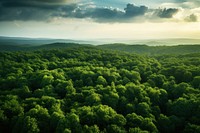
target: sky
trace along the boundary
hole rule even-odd
[[[0,0],[0,36],[22,37],[41,38],[79,39],[85,40],[90,39],[123,39],[132,40],[153,39],[176,38],[200,38],[200,0]]]

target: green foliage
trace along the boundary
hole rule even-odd
[[[186,127],[184,131],[184,133],[200,133],[200,126],[199,125],[191,124],[189,123]]]
[[[38,133],[40,132],[37,122],[38,121],[34,118],[29,117],[31,116],[27,116],[23,118],[19,117],[14,128],[12,132],[15,133],[21,132],[22,133]]]
[[[42,50],[23,52],[2,52],[0,58],[0,132],[35,132],[48,133],[46,132],[87,133],[128,133],[145,133],[150,132],[155,133],[159,132],[164,133],[177,133],[181,132],[186,133],[192,132],[196,133],[200,132],[200,105],[200,65],[199,54],[181,55],[166,55],[152,56],[138,55],[127,53],[104,50],[101,50],[94,47],[71,47],[64,49],[54,49],[52,45],[49,50]]]
[[[106,80],[103,76],[99,76],[97,79],[96,83],[99,85],[107,86],[105,85],[107,85],[107,81]]]
[[[200,90],[200,76],[195,76],[192,82],[194,87],[197,88],[199,88]]]
[[[13,95],[8,95],[6,96],[5,97],[5,101],[2,101],[3,103],[1,107],[1,108],[3,111],[6,117],[11,118],[15,116],[18,116],[23,115],[24,111],[23,113],[24,110],[20,103],[19,104],[18,97]]]
[[[83,131],[81,132],[86,133],[100,133],[99,127],[97,125],[91,126],[87,126],[86,124],[83,128]]]

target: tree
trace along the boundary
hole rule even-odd
[[[116,114],[113,119],[112,122],[112,123],[117,125],[121,127],[124,127],[122,126],[126,125],[126,120],[123,115],[119,114]]]
[[[175,127],[174,123],[170,120],[171,119],[166,116],[162,114],[161,114],[158,120],[157,119],[158,125],[158,127],[159,131],[164,133],[175,132]]]
[[[106,131],[110,133],[126,133],[125,129],[123,129],[123,128],[113,124],[112,125],[108,125]]]
[[[98,126],[96,125],[90,126],[86,125],[83,127],[83,131],[81,132],[86,133],[100,133],[100,130]]]
[[[188,123],[183,132],[186,133],[200,133],[200,126],[198,125],[193,124],[189,123]]]
[[[124,96],[126,91],[126,87],[122,85],[117,85],[116,88],[117,91],[120,96]]]
[[[81,128],[80,120],[78,115],[72,112],[70,113],[66,116],[67,122],[68,120],[68,125],[70,128],[72,132],[81,132],[82,129]]]
[[[36,105],[35,108],[33,108],[27,112],[27,116],[31,116],[29,117],[34,118],[38,121],[38,126],[40,130],[40,132],[49,132],[50,130],[50,116],[47,109],[40,106],[41,105]],[[42,128],[45,127],[47,128]]]
[[[55,132],[57,127],[58,127],[59,121],[65,118],[65,116],[61,113],[57,112],[53,112],[51,116],[50,121],[51,132]]]
[[[101,104],[101,98],[102,96],[101,95],[96,93],[92,93],[92,94],[86,97],[85,99],[87,104],[90,105],[96,105]]]
[[[99,105],[97,106],[93,106],[92,109],[95,114],[95,118],[96,124],[100,127],[98,128],[106,127],[106,124],[107,126],[110,122],[111,124],[114,118],[117,114],[112,108],[106,105]]]
[[[125,84],[127,85],[125,86],[127,90],[126,91],[126,96],[129,101],[133,101],[137,99],[139,102],[142,101],[143,97],[144,98],[143,88],[142,90],[141,86],[136,85],[133,83],[127,83],[129,84]]]
[[[23,108],[18,101],[18,97],[13,95],[7,95],[4,103],[1,107],[1,108],[4,112],[4,113],[7,118],[11,118],[15,116],[20,116],[18,115],[24,114],[24,110]]]
[[[9,119],[5,116],[4,111],[0,109],[0,132],[10,132],[10,129],[6,128],[9,126]]]
[[[106,80],[103,76],[99,76],[97,79],[96,83],[99,85],[107,86],[105,85],[107,85],[107,81]]]
[[[163,89],[153,88],[149,87],[147,91],[148,94],[151,101],[154,106],[159,106],[163,112],[164,111],[165,111],[166,104],[168,101],[168,96],[167,91]]]
[[[114,109],[116,108],[119,98],[119,95],[117,93],[110,91],[108,92],[110,93],[105,93],[103,94],[103,98],[102,103],[111,107]]]
[[[145,118],[143,122],[142,121],[142,126],[140,127],[144,130],[146,130],[152,132],[158,133],[158,130],[154,123],[153,124],[152,119],[148,118]]]
[[[40,131],[39,127],[38,126],[37,120],[34,118],[29,117],[31,116],[27,116],[23,118],[19,117],[17,122],[12,132],[15,133],[19,132],[24,133],[39,133]]]
[[[82,106],[84,107],[80,107],[77,112],[79,116],[80,120],[80,122],[82,125],[86,125],[90,126],[96,124],[95,121],[95,116],[96,118],[95,112],[94,112],[92,107],[88,106]]]
[[[76,93],[76,89],[73,87],[73,83],[72,80],[70,80],[67,82],[66,91],[67,94],[72,94]]]
[[[43,87],[47,85],[49,85],[53,82],[54,78],[52,75],[44,75],[41,82],[41,86]]]
[[[133,114],[128,114],[126,117],[128,127],[134,127],[132,128],[136,127],[140,127],[144,118],[141,116],[139,116],[135,113],[131,113]]]
[[[192,83],[195,89],[196,88],[200,88],[200,76],[195,76],[192,82]]]
[[[65,81],[63,80],[58,80],[58,83],[55,88],[55,92],[62,98],[63,98],[67,95],[65,94],[70,94],[70,95],[75,93],[76,91],[77,90],[73,87],[73,83],[72,80]]]
[[[154,74],[156,73],[152,74],[153,75],[149,76],[148,83],[150,83],[151,86],[154,87],[162,87],[166,80],[166,77],[165,76],[160,74]]]
[[[129,133],[150,133],[148,131],[144,130],[142,130],[138,127],[134,128],[130,128],[129,130]]]
[[[69,132],[67,133],[70,133],[72,131],[68,128],[70,128],[69,123],[69,121],[64,117],[65,118],[61,118],[58,122],[56,129],[56,131],[54,132],[58,133],[66,131],[65,130]]]
[[[176,98],[182,97],[183,94],[186,93],[187,89],[188,91],[189,85],[189,84],[183,82],[179,84],[175,86],[175,87],[172,91],[173,98],[178,99]]]
[[[139,84],[141,80],[140,73],[137,72],[132,70],[130,73],[131,73],[131,78],[130,76],[131,81],[137,84]]]

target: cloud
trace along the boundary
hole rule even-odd
[[[198,7],[200,6],[200,0],[174,0],[174,2],[173,3],[178,5],[176,6],[179,6],[185,8],[191,8],[189,9],[193,8]]]
[[[198,17],[194,14],[193,14],[189,15],[189,16],[185,18],[185,21],[190,22],[197,22],[198,21]]]
[[[89,9],[87,13],[86,12],[86,17],[94,19],[97,21],[101,22],[108,21],[108,22],[111,21],[118,21],[122,19],[124,15],[124,12],[121,11],[116,9],[104,8],[96,8],[92,9]]]
[[[18,1],[14,0],[0,0],[1,3],[12,2],[23,2],[21,3],[25,2],[34,3],[34,2],[43,3],[57,3],[55,4],[61,3],[72,2],[72,0],[16,0]]]
[[[97,22],[106,22],[110,23],[119,22],[124,22],[129,23],[127,22],[144,21],[153,21],[154,19],[158,20],[158,19],[162,20],[162,18],[169,19],[173,17],[179,10],[175,8],[154,9],[150,9],[146,6],[137,6],[133,4],[127,4],[125,8],[124,9],[120,9],[109,7],[98,7],[94,6],[75,3],[72,3],[72,0],[17,0],[19,1],[11,0],[0,0],[0,21],[8,21],[17,20],[28,21],[32,20],[37,21],[49,21],[54,19],[55,18],[71,18],[86,19],[90,19]]]
[[[158,17],[163,18],[172,18],[174,14],[175,16],[176,12],[177,14],[179,10],[175,8],[167,8],[169,9],[163,8],[165,9],[159,9],[154,13],[156,13]]]
[[[179,3],[190,2],[200,2],[200,0],[174,0],[173,2]]]
[[[136,6],[132,4],[127,4],[126,8],[123,10],[121,10],[113,8],[109,8],[103,7],[101,8],[97,7],[81,9],[82,8],[78,7],[77,8],[72,11],[74,12],[68,13],[70,12],[65,12],[65,10],[61,9],[62,11],[62,13],[57,15],[60,16],[64,17],[81,18],[89,18],[94,20],[98,22],[127,22],[135,18],[135,17],[142,16],[147,12],[148,8],[145,6]]]
[[[48,20],[50,17],[51,16],[50,13],[48,13],[42,10],[32,9],[34,8],[30,9],[29,9],[25,8],[27,9],[10,9],[2,10],[0,14],[0,20],[2,21],[6,21],[21,20],[25,21],[30,20],[34,20],[39,21]]]
[[[136,6],[133,4],[127,4],[127,7],[123,10],[125,10],[125,15],[128,17],[132,17],[136,16],[143,15],[147,12],[148,8],[149,7],[143,6]]]
[[[54,9],[55,7],[62,6],[64,4],[71,3],[71,1],[67,0],[0,0],[0,5],[2,5],[2,7],[7,8],[29,8],[27,7],[31,8],[29,7],[36,8],[50,9]]]
[[[174,2],[179,3],[181,3],[190,1],[192,0],[174,0]]]
[[[77,7],[76,4],[70,3],[72,1],[61,0],[57,0],[56,2],[53,0],[20,0],[16,1],[12,0],[0,0],[0,21],[7,21],[18,20],[27,21],[31,20],[38,21],[48,21],[54,17],[57,15],[55,14],[60,14],[61,9],[65,10],[65,12],[71,12]],[[64,3],[65,1],[65,5]]]
[[[32,2],[26,1],[28,2],[20,1],[16,1],[16,2],[14,1],[12,2],[6,2],[2,3],[2,6],[5,8],[33,8],[48,9],[53,9],[58,7],[58,5],[49,4],[45,3],[42,3],[42,4],[38,2]]]
[[[133,4],[127,4],[127,5],[124,10],[120,10],[115,8],[105,7],[80,7],[81,4],[75,3],[77,4],[72,4],[70,0],[17,0],[19,1],[13,0],[0,0],[0,21],[22,20],[25,21],[31,20],[42,21],[46,20],[47,21],[56,17],[65,18],[88,18],[98,22],[125,22],[138,16],[142,16],[147,12],[148,8],[145,6],[137,6]]]

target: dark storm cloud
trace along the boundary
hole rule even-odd
[[[127,4],[126,8],[123,10],[114,9],[110,8],[90,8],[82,9],[78,8],[74,10],[74,11],[70,13],[64,12],[66,10],[62,10],[61,15],[62,17],[66,17],[83,18],[90,18],[98,22],[126,22],[133,19],[138,16],[142,16],[147,12],[148,8],[145,6],[136,6],[132,4]]]
[[[179,10],[175,8],[167,8],[169,9],[163,8],[165,9],[158,9],[156,12],[157,16],[161,18],[172,18],[174,14],[175,16],[176,12],[177,14]]]
[[[87,7],[81,8],[76,4],[63,4],[70,1],[64,0],[17,0],[19,1],[13,0],[0,0],[1,9],[0,16],[0,21],[13,20],[33,20],[40,21],[47,20],[51,19],[55,17],[72,18],[90,18],[96,21],[101,22],[111,22],[118,21],[116,22],[126,21],[135,17],[144,15],[145,13],[148,9],[146,6],[136,6],[132,4],[127,4],[126,9],[122,10],[107,8],[101,7],[103,8],[96,7],[90,8],[92,7]]]
[[[106,8],[95,8],[93,9],[88,9],[85,16],[89,18],[91,18],[95,20],[95,21],[102,22],[113,22],[117,21],[118,22],[126,19],[123,18],[125,13],[119,10]]]
[[[71,0],[0,0],[1,3],[6,2],[17,2],[15,1],[20,2],[27,2],[34,3],[32,2],[45,3],[61,3],[68,2]]]
[[[49,9],[53,9],[58,7],[66,1],[64,0],[0,0],[0,4],[1,2],[2,7],[7,8],[22,8],[22,7],[26,8],[30,8],[30,7],[34,8]]]
[[[43,3],[43,4],[36,2],[22,2],[18,1],[20,2],[8,2],[2,3],[2,6],[6,8],[33,8],[48,9],[54,9],[59,7],[59,5],[55,5]]]
[[[41,21],[47,21],[51,19],[57,15],[55,14],[59,14],[61,10],[61,8],[65,9],[66,12],[71,12],[77,7],[76,4],[68,4],[62,5],[61,3],[65,1],[63,0],[57,0],[56,2],[52,0],[20,0],[16,1],[12,0],[0,0],[0,21],[4,21],[21,20],[26,21],[30,20]]]
[[[97,9],[92,9],[91,12],[90,10],[88,14],[87,12],[88,17],[95,18],[103,18],[107,19],[112,18],[119,17],[123,15],[123,12],[119,11],[115,9],[111,10],[113,9],[103,8],[95,8]]]
[[[161,18],[171,18],[174,14],[178,12],[178,9],[168,8],[170,9],[148,9],[148,7],[144,6],[137,6],[133,4],[127,4],[125,8],[122,10],[114,8],[99,7],[91,6],[93,7],[88,6],[71,3],[71,1],[67,0],[17,0],[19,1],[13,0],[0,0],[0,21],[7,21],[18,20],[27,21],[31,20],[40,21],[48,21],[54,18],[80,18],[78,19],[84,18],[88,18],[94,20],[92,21],[101,22],[130,22],[137,21],[138,17],[140,17],[144,19],[148,19],[150,18],[145,18],[145,14],[151,12],[156,12],[156,15],[160,17]]]
[[[140,16],[138,15],[143,15],[147,12],[148,8],[149,7],[143,6],[136,6],[132,4],[127,4],[127,7],[123,10],[125,10],[125,15],[129,17]]]

